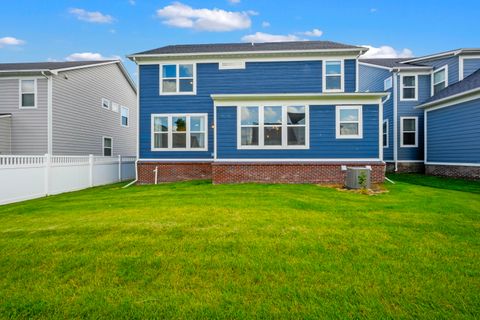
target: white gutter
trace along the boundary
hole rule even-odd
[[[393,146],[394,169],[395,173],[398,169],[398,120],[398,115],[397,111],[398,105],[398,73],[394,71],[393,76],[393,115],[394,119],[393,128],[394,133]]]

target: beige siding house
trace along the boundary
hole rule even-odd
[[[137,102],[135,85],[120,61],[83,61],[79,62],[60,62],[0,64],[0,154],[35,155],[47,153],[57,155],[136,155],[137,118]]]

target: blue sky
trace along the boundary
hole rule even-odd
[[[457,1],[453,2],[433,1],[367,1],[331,1],[235,0],[195,1],[191,0],[173,1],[124,0],[106,1],[51,1],[18,0],[2,2],[0,13],[0,62],[72,60],[120,57],[133,75],[135,66],[126,59],[125,55],[170,44],[224,42],[292,40],[330,40],[351,44],[372,46],[371,54],[377,56],[398,56],[421,55],[463,47],[480,47],[480,24],[478,20],[480,1]]]

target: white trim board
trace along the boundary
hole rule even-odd
[[[270,159],[262,158],[254,159],[256,158],[247,158],[243,159],[239,158],[222,158],[215,161],[216,162],[252,162],[267,163],[272,162],[270,163],[285,162],[296,162],[301,163],[308,162],[329,163],[336,164],[354,162],[376,162],[385,163],[381,159],[377,158],[340,158],[342,159],[334,158],[327,158],[321,159],[307,158],[303,159],[281,158],[274,158]]]
[[[458,163],[440,162],[425,162],[425,165],[437,165],[454,166],[469,166],[480,167],[480,163]]]

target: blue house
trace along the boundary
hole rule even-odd
[[[384,160],[387,164],[387,171],[412,172],[423,172],[426,164],[427,173],[439,174],[462,177],[472,177],[472,164],[478,163],[478,151],[474,152],[475,144],[465,147],[464,141],[468,141],[472,137],[457,136],[456,141],[450,132],[445,131],[441,134],[434,131],[434,126],[429,127],[425,116],[439,103],[444,103],[447,94],[454,96],[459,95],[460,99],[464,99],[463,92],[467,92],[477,86],[475,78],[470,77],[480,68],[480,49],[460,49],[417,58],[405,59],[360,59],[359,64],[359,92],[376,92],[383,91],[389,94],[384,101],[383,116],[383,138]],[[464,117],[475,120],[475,113],[473,109],[455,108],[455,112]],[[442,155],[438,154],[434,156],[430,152],[434,145],[443,149]],[[448,117],[441,121],[443,126],[439,131],[445,130],[451,122]],[[457,153],[457,161],[451,161],[446,157],[446,153]],[[478,119],[476,124],[471,125],[476,128],[475,139],[479,142]],[[463,131],[463,135],[467,134],[466,128],[463,124],[456,130]],[[457,104],[459,100],[448,98],[452,105]],[[470,168],[464,169],[457,167],[462,163]],[[450,170],[464,174],[445,174]],[[437,139],[431,145],[427,144],[431,139]],[[430,167],[433,163],[437,166],[435,170]],[[443,164],[442,171],[438,169],[441,162]],[[454,140],[458,148],[451,146]],[[423,107],[428,108],[425,112]],[[477,141],[476,147],[480,146]],[[461,160],[462,155],[466,158]],[[477,104],[477,114],[479,109]],[[459,146],[463,144],[463,149]],[[477,161],[472,160],[476,157]]]
[[[325,41],[304,42],[248,43],[189,45],[172,45],[130,55],[129,58],[137,63],[139,80],[139,108],[138,177],[140,183],[197,179],[212,179],[214,183],[264,182],[278,183],[343,183],[346,166],[370,167],[374,182],[383,182],[384,170],[382,139],[383,109],[382,99],[387,95],[382,88],[359,93],[359,80],[358,57],[365,52],[366,48]]]

